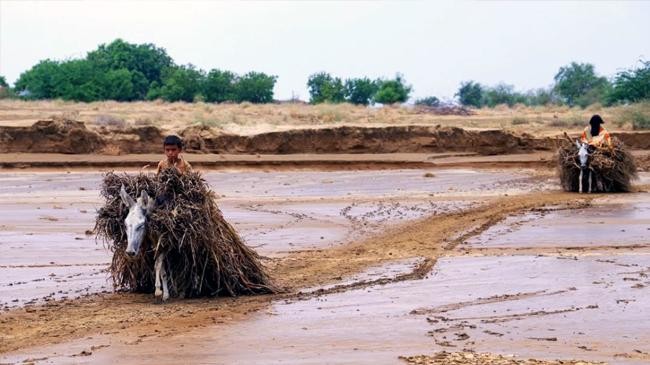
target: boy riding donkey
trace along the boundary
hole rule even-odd
[[[605,121],[597,114],[592,116],[589,122],[590,125],[584,129],[580,139],[581,142],[588,145],[586,153],[587,151],[590,156],[597,148],[613,148],[611,137],[609,133],[602,125]],[[580,186],[580,191],[585,192],[590,192],[592,181],[595,181],[595,177],[593,172],[584,162],[579,180]],[[584,159],[586,160],[587,156],[585,154]]]

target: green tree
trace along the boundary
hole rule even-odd
[[[59,62],[47,59],[40,62],[21,74],[16,82],[14,87],[17,92],[28,91],[30,94],[30,98],[39,99],[55,98],[56,79],[60,72]]]
[[[424,98],[418,99],[415,101],[415,105],[425,106],[430,107],[436,107],[440,106],[440,99],[434,96],[430,96]]]
[[[103,81],[104,74],[98,71],[91,62],[83,59],[71,60],[60,63],[58,71],[55,75],[55,86],[53,98],[60,98],[67,100],[90,102],[105,99],[105,91],[101,85]]]
[[[0,75],[0,99],[8,98],[9,97],[13,97],[13,91],[9,86],[5,78],[5,77]]]
[[[608,96],[608,103],[623,102],[627,103],[632,102],[636,102],[650,99],[650,61],[640,61],[641,65],[640,67],[620,72],[616,76],[614,80],[612,89]]]
[[[560,101],[557,96],[552,89],[538,88],[540,89],[532,90],[528,91],[525,96],[525,104],[530,106],[545,105],[554,104],[558,104]]]
[[[483,90],[482,100],[481,104],[491,107],[495,107],[497,105],[504,104],[512,107],[514,104],[521,103],[526,104],[527,102],[526,96],[514,90],[514,86],[505,84],[499,84],[493,87],[488,87]]]
[[[344,84],[346,100],[351,103],[358,105],[368,105],[372,100],[378,89],[376,82],[365,77],[364,78],[352,79],[347,79]]]
[[[411,86],[406,84],[403,75],[397,74],[395,79],[383,80],[377,80],[378,88],[373,101],[384,104],[392,104],[407,101],[412,90]]]
[[[249,72],[237,80],[236,85],[236,101],[241,102],[247,101],[254,103],[268,103],[273,101],[273,91],[277,78],[278,77],[259,72]]]
[[[337,77],[332,77],[329,73],[323,72],[312,74],[309,78],[307,84],[310,95],[310,103],[315,104],[326,102],[333,103],[340,103],[345,101],[346,93],[346,88],[341,79]]]
[[[604,77],[598,76],[595,72],[594,65],[587,63],[580,63],[572,62],[571,64],[560,68],[554,78],[555,82],[554,88],[562,99],[570,106],[578,105],[585,107],[590,104],[604,100],[604,98],[610,86],[608,80]]]
[[[103,79],[104,98],[119,101],[131,101],[140,98],[136,96],[132,73],[128,69],[111,70],[105,73]]]
[[[132,72],[140,72],[148,82],[147,88],[152,81],[161,82],[165,70],[175,66],[173,60],[167,54],[165,49],[159,48],[152,44],[133,44],[126,42],[121,39],[117,39],[109,44],[102,44],[95,50],[88,53],[87,60],[96,64],[98,68],[106,71],[111,70],[127,69]],[[138,95],[144,96],[147,90],[137,90]]]
[[[154,91],[151,93],[157,93],[159,97],[167,101],[173,102],[178,101],[193,102],[195,97],[201,93],[204,80],[204,75],[202,71],[197,69],[191,64],[186,66],[181,66],[168,70],[163,78],[163,82],[159,90]]]
[[[482,86],[480,84],[473,81],[466,81],[461,83],[461,85],[458,92],[454,95],[459,97],[459,102],[464,106],[471,106],[479,108],[483,105],[483,95],[484,91]]]
[[[212,69],[206,77],[203,94],[208,102],[217,102],[234,101],[237,97],[237,92],[236,88],[237,76],[233,73],[229,71],[223,71],[216,69]]]

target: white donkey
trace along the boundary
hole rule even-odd
[[[130,209],[125,220],[127,239],[127,244],[126,254],[132,257],[137,255],[146,233],[145,223],[148,217],[155,205],[155,200],[149,197],[144,189],[136,202],[126,191],[124,185],[121,185],[120,196],[125,205]],[[160,298],[165,302],[169,297],[169,293],[167,281],[167,274],[164,265],[165,256],[163,252],[155,252],[155,297]]]
[[[593,173],[590,169],[588,163],[590,154],[588,148],[589,145],[586,143],[582,143],[576,140],[576,145],[578,149],[578,154],[580,165],[580,173],[578,182],[579,186],[579,192],[582,193],[586,192],[591,193],[592,189],[592,183]],[[585,182],[587,184],[585,187]],[[583,179],[587,179],[586,181]]]

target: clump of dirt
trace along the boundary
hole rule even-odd
[[[204,153],[208,152],[210,148],[206,144],[206,140],[208,141],[216,137],[217,135],[212,128],[204,125],[196,125],[187,128],[180,133],[184,143],[184,148],[187,152],[194,153]]]
[[[399,358],[409,364],[420,365],[448,365],[452,364],[463,365],[589,365],[606,364],[602,362],[592,362],[573,360],[550,360],[518,359],[513,357],[487,353],[461,352],[456,352],[452,353],[444,351],[431,356],[423,355],[404,357]]]
[[[161,253],[165,255],[165,264],[171,283],[170,293],[172,297],[189,297],[272,293],[276,290],[260,261],[258,254],[246,245],[235,230],[225,219],[215,202],[215,195],[198,172],[181,173],[172,167],[155,176],[142,174],[134,175],[108,173],[104,178],[101,194],[107,202],[98,212],[95,230],[113,252],[113,259],[109,270],[116,287],[139,292],[154,292],[154,257]],[[120,193],[122,186],[130,196],[138,197],[145,191],[153,202],[154,196],[163,203],[157,207],[151,203],[152,210],[147,217],[145,238],[135,259],[126,254],[126,229],[124,223],[129,208],[123,203]]]
[[[11,152],[38,153],[60,153],[73,154],[94,153],[100,150],[105,146],[105,142],[100,135],[92,131],[88,130],[83,122],[60,118],[39,121],[28,127],[0,127],[0,152],[6,153]]]

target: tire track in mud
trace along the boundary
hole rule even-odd
[[[463,211],[429,217],[394,227],[372,237],[340,246],[325,249],[295,252],[285,257],[265,262],[277,283],[285,289],[282,295],[210,299],[177,300],[161,305],[154,305],[150,295],[121,293],[92,295],[76,300],[64,300],[13,310],[0,314],[0,354],[32,346],[58,343],[91,335],[168,336],[195,328],[236,321],[267,306],[274,300],[298,300],[308,295],[319,295],[377,284],[422,278],[428,274],[438,258],[470,237],[480,233],[509,215],[544,206],[561,205],[578,208],[588,205],[594,197],[560,192],[550,192],[497,198],[477,207]],[[413,258],[423,259],[413,272],[401,275],[394,278],[340,285],[316,294],[301,294],[300,290],[316,286],[340,283],[343,279],[371,267],[399,260]]]

